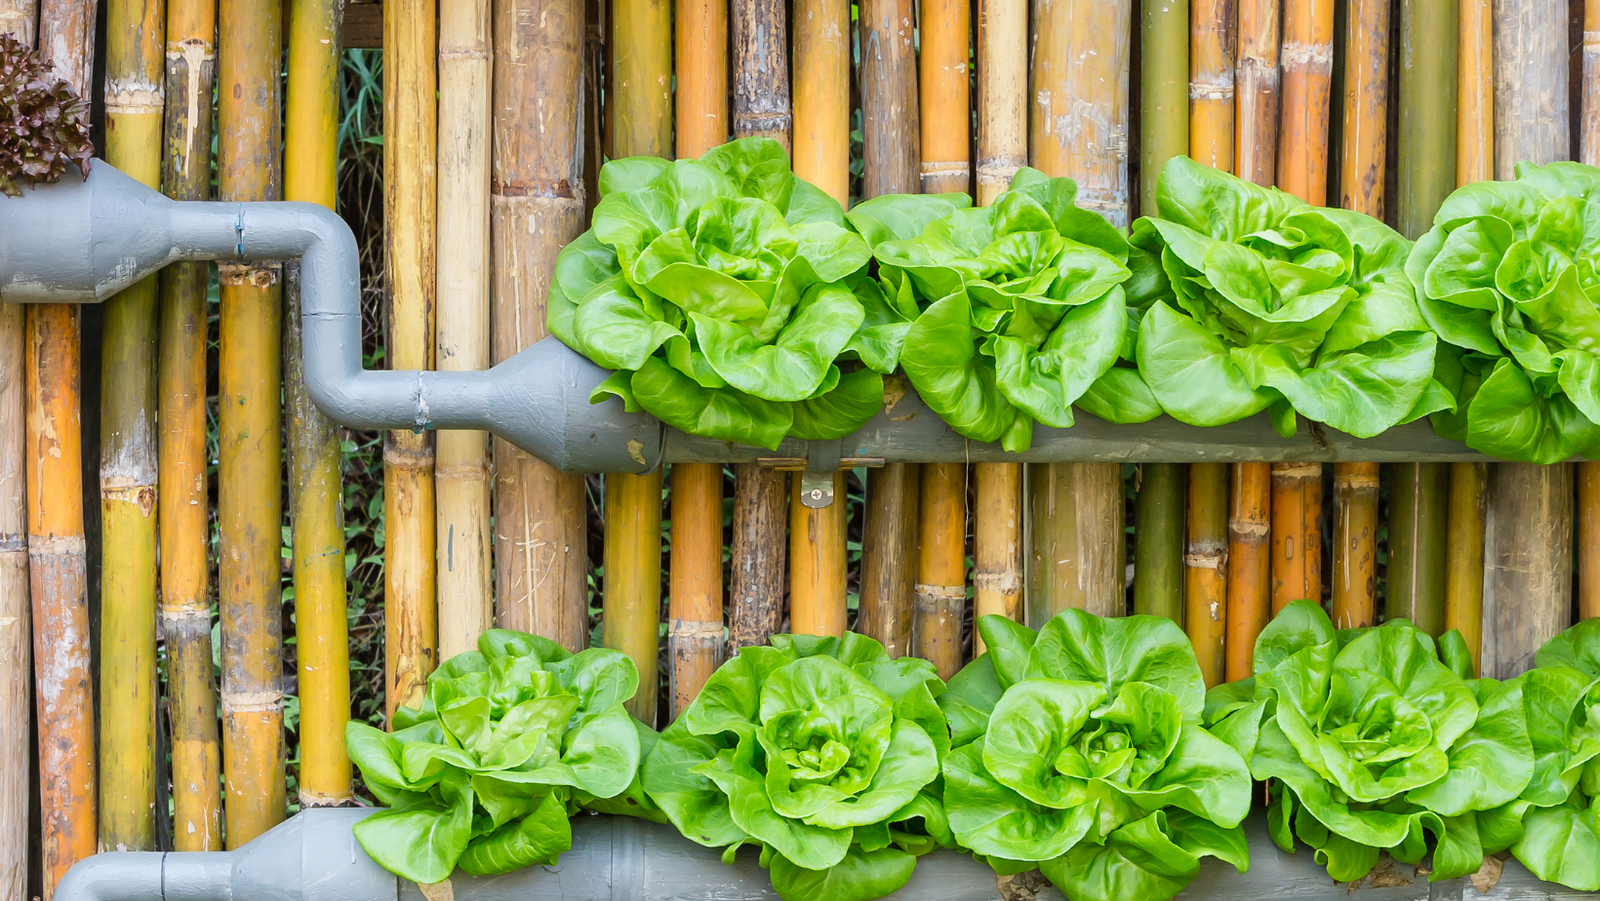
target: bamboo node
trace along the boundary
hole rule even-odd
[[[1279,480],[1321,478],[1321,463],[1274,464],[1271,473],[1273,480]]]
[[[1286,68],[1292,66],[1318,69],[1331,72],[1333,57],[1333,46],[1331,42],[1308,43],[1294,40],[1285,40],[1282,45],[1280,57],[1281,64]]]
[[[224,715],[246,713],[279,713],[283,708],[283,694],[281,690],[252,692],[230,691],[225,688],[221,693],[221,704]]]
[[[0,555],[19,554],[25,554],[28,548],[26,536],[15,535],[0,538]]]
[[[1232,520],[1229,524],[1230,534],[1243,538],[1268,536],[1270,529],[1269,523],[1241,520]]]
[[[970,168],[966,161],[954,161],[950,162],[921,162],[920,171],[923,176],[938,175],[958,175],[962,177],[969,176]]]
[[[1186,567],[1194,569],[1202,569],[1219,570],[1225,567],[1228,555],[1226,549],[1218,550],[1197,551],[1184,554],[1184,563]]]
[[[1362,473],[1341,472],[1336,473],[1335,484],[1340,487],[1345,487],[1353,489],[1375,489],[1379,487],[1379,476]]]
[[[1018,171],[1023,167],[1023,163],[1008,159],[985,158],[979,160],[977,167],[977,179],[979,184],[990,184],[1008,186]]]
[[[777,113],[757,112],[737,112],[734,117],[735,133],[742,135],[758,135],[776,132],[786,132],[790,130],[793,116],[786,112]]]
[[[491,194],[501,197],[522,197],[576,199],[582,196],[581,189],[575,187],[570,179],[546,179],[507,183],[495,178],[491,184]]]
[[[1021,591],[1021,577],[1019,572],[1015,570],[992,572],[974,572],[973,577],[974,587],[979,590],[992,591],[1006,595],[1015,594]]]
[[[28,548],[30,556],[82,556],[86,554],[86,539],[81,535],[28,535]]]
[[[281,264],[275,262],[269,263],[219,261],[218,266],[219,285],[232,287],[239,286],[259,288],[269,288],[278,283],[281,277]]]
[[[105,110],[108,115],[158,114],[164,111],[164,86],[136,79],[122,80],[108,78],[105,89]]]
[[[932,602],[966,601],[966,590],[965,585],[932,585],[920,582],[915,584],[914,591],[918,602],[925,600]]]
[[[699,640],[714,639],[719,641],[723,638],[724,627],[720,621],[690,621],[679,619],[672,619],[669,631],[669,636],[674,639],[695,639]]]
[[[298,800],[303,808],[333,808],[354,806],[354,794],[348,792],[341,795],[332,795],[301,789],[298,793]]]

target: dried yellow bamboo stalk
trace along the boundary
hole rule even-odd
[[[1340,188],[1340,206],[1383,219],[1385,207],[1383,192],[1385,182],[1389,88],[1388,78],[1389,62],[1390,0],[1353,0],[1348,6],[1342,112],[1343,117]]]
[[[1007,188],[1017,170],[1027,164],[1028,0],[978,0],[978,21],[976,45],[978,114],[976,200],[981,205],[988,205]],[[977,464],[981,468],[991,465],[1014,466],[1019,464]],[[1019,470],[1015,480],[1020,487]]]
[[[942,679],[951,679],[963,664],[962,629],[967,599],[965,562],[967,466],[959,463],[924,464],[921,475],[919,560],[914,602],[914,632],[915,654],[934,663]]]
[[[834,502],[827,507],[814,510],[801,503],[801,479],[798,473],[792,477],[790,536],[791,602],[790,632],[801,634],[842,637],[846,629],[847,608],[846,597],[845,472],[834,472]]]
[[[1457,180],[1461,185],[1494,178],[1493,7],[1492,0],[1459,0],[1458,87],[1457,112],[1458,132],[1457,155]]]
[[[793,55],[794,78],[793,101],[793,169],[798,176],[818,186],[845,207],[849,201],[850,57],[849,4],[843,0],[796,0]]]
[[[0,34],[11,34],[25,46],[33,47],[37,28],[38,6],[37,0],[0,0]]]
[[[1022,579],[1022,464],[997,463],[974,465],[973,556],[974,620],[990,614],[1001,615],[1016,621],[1022,621],[1021,597]],[[984,652],[981,635],[974,634],[974,656]]]
[[[1326,204],[1331,81],[1333,57],[1334,0],[1286,0],[1283,14],[1281,131],[1279,136],[1277,186],[1314,206]]]
[[[1238,0],[1238,43],[1236,67],[1237,110],[1236,121],[1236,162],[1233,173],[1256,184],[1275,185],[1281,72],[1279,66],[1280,0]]]
[[[488,369],[491,279],[489,198],[490,184],[490,16],[488,0],[456,0],[441,6],[439,28],[439,133],[436,295],[438,305],[436,353],[439,369],[470,371]],[[492,485],[486,433],[479,431],[440,431],[436,437],[435,459],[437,565],[439,585],[439,651],[441,660],[475,648],[478,636],[494,625],[490,546],[490,506]]]
[[[1190,466],[1188,492],[1188,546],[1184,557],[1186,594],[1183,625],[1194,646],[1207,688],[1225,681],[1226,665],[1225,647],[1229,627],[1227,598],[1229,465],[1225,463],[1195,463]]]
[[[1225,171],[1233,170],[1235,157],[1235,95],[1236,85],[1234,56],[1237,36],[1233,5],[1227,0],[1194,0],[1191,8],[1190,81],[1190,157],[1196,161]]]
[[[970,152],[971,124],[969,73],[970,43],[970,0],[927,0],[921,4],[919,75],[920,99],[921,189],[924,193],[967,192],[971,190]]]

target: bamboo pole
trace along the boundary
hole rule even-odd
[[[795,175],[819,185],[843,206],[848,206],[849,162],[849,6],[842,0],[801,0],[796,4],[793,34],[794,95],[792,143]],[[790,609],[791,631],[842,635],[847,623],[846,550],[847,509],[842,472],[835,476],[834,502],[823,508],[810,508],[801,502],[802,473],[791,476],[790,523]]]
[[[843,206],[849,206],[850,56],[849,4],[841,0],[796,0],[793,56],[794,74],[794,96],[793,163],[795,174],[821,188]]]
[[[919,99],[915,44],[916,21],[911,0],[861,0],[859,16],[861,59],[858,77],[863,117],[864,196],[868,198],[890,193],[916,193],[919,187],[920,150]]]
[[[702,686],[722,661],[724,640],[722,578],[722,526],[723,468],[717,464],[678,464],[671,469],[671,522],[669,604],[669,657],[671,664],[672,715],[675,719],[698,695]]]
[[[924,193],[967,192],[971,190],[970,149],[971,125],[969,74],[970,44],[970,0],[926,0],[920,7],[919,105],[920,109],[921,189]]]
[[[736,485],[732,527],[729,643],[734,652],[743,647],[765,644],[771,634],[781,630],[784,619],[785,578],[788,544],[785,538],[788,481],[786,475],[754,462],[735,466]]]
[[[1340,155],[1340,206],[1383,219],[1385,207],[1384,190],[1387,150],[1389,71],[1390,0],[1351,0],[1348,9],[1344,61],[1342,151]],[[1418,4],[1402,2],[1402,21],[1414,18],[1413,7]],[[1402,40],[1402,55],[1411,50],[1410,45]],[[1341,465],[1336,465],[1336,480]]]
[[[1375,463],[1350,463],[1335,465],[1334,483],[1336,521],[1333,545],[1332,600],[1333,620],[1337,628],[1352,628],[1376,625],[1376,536],[1378,525],[1379,466]],[[1393,598],[1394,526],[1391,522],[1390,597]],[[1407,464],[1396,464],[1396,472]]]
[[[1278,147],[1277,186],[1306,202],[1318,206],[1326,204],[1329,143],[1329,112],[1333,52],[1334,0],[1285,0],[1283,13],[1281,130]]]
[[[1579,618],[1586,619],[1600,615],[1600,499],[1600,464],[1586,461],[1576,465],[1579,581],[1578,586]],[[1600,0],[1585,0],[1582,49],[1581,131],[1579,139],[1580,161],[1593,167],[1600,158]]]
[[[1321,600],[1321,550],[1322,468],[1320,464],[1293,463],[1289,464],[1272,464],[1271,513],[1271,602],[1274,615],[1292,601],[1302,599]]]
[[[1190,149],[1189,40],[1190,0],[1170,0],[1142,3],[1141,58],[1140,192],[1139,215],[1156,215],[1156,188],[1159,174],[1171,157],[1188,154]],[[1224,66],[1231,75],[1231,60],[1224,60]],[[1180,537],[1176,554],[1182,554]],[[1174,498],[1181,503],[1181,493]]]
[[[158,475],[161,622],[167,645],[169,706],[173,736],[172,755],[174,849],[186,851],[209,851],[222,849],[219,742],[210,617],[208,460],[206,435],[208,263],[179,263],[161,273],[160,350],[157,417],[159,426]],[[163,181],[168,196],[185,201],[210,200],[213,129],[209,106],[216,82],[216,3],[212,0],[169,0],[166,42],[166,132]]]
[[[1019,622],[1024,618],[1021,607],[1022,567],[1022,469],[1020,464],[999,463],[974,465],[973,555],[974,619],[993,613]],[[984,652],[981,635],[974,633],[974,657]]]
[[[1271,618],[1269,569],[1270,565],[1270,463],[1232,463],[1228,532],[1229,538],[1227,581],[1227,600],[1226,681],[1234,681],[1251,676],[1253,653],[1257,638]]]
[[[1207,689],[1224,681],[1227,668],[1226,643],[1228,637],[1228,523],[1229,469],[1226,463],[1191,463],[1188,491],[1188,548],[1184,558],[1186,598],[1183,624],[1194,646]]]
[[[840,471],[833,474],[835,500],[827,507],[815,510],[801,504],[801,481],[798,473],[791,479],[790,560],[791,594],[790,631],[799,634],[842,636],[846,629],[847,603],[846,595],[845,474]]]
[[[157,278],[150,275],[105,303],[100,407],[101,627],[100,689],[100,847],[136,851],[155,849],[156,595],[156,454],[155,441]],[[152,188],[160,187],[162,149],[164,4],[114,0],[107,10],[105,113],[107,162]]]
[[[917,464],[891,463],[881,468],[869,470],[866,482],[866,500],[864,513],[860,603],[856,630],[880,642],[892,657],[913,653],[914,598],[919,530],[908,528],[907,524],[920,522],[920,468]]]
[[[1185,614],[1185,500],[1188,490],[1188,465],[1146,463],[1141,466],[1135,503],[1134,528],[1135,550],[1134,613],[1164,616],[1182,625]],[[1224,486],[1217,495],[1219,506],[1216,514],[1225,524],[1219,529],[1221,558],[1225,560],[1226,481],[1227,471],[1223,468],[1220,477]],[[1217,573],[1219,581],[1225,573],[1219,569]],[[1192,464],[1196,466],[1209,466],[1213,464]]]
[[[1101,213],[1115,228],[1129,225],[1128,159],[1130,42],[1132,21],[1131,1],[1093,2],[1086,0],[1034,0],[1032,22],[1034,43],[1029,144],[1032,165],[1049,175],[1072,177],[1078,184],[1077,205]],[[1114,463],[1065,463],[1030,468],[1033,559],[1029,596],[1030,618],[1037,623],[1047,610],[1052,614],[1070,606],[1108,616],[1124,613],[1125,559],[1122,466]],[[1042,511],[1054,508],[1062,514],[1041,520]]]
[[[789,34],[785,4],[780,0],[732,0],[730,8],[733,96],[733,132],[739,137],[755,136],[768,137],[780,142],[786,150],[790,147],[792,122],[788,60]]]
[[[1124,511],[1121,466],[1114,464],[1031,464],[1027,476],[1030,543],[1026,595],[1029,624],[1037,628],[1068,607],[1103,616],[1120,616],[1124,612],[1125,547],[1123,533]]]
[[[1449,529],[1445,581],[1445,629],[1457,629],[1462,635],[1472,656],[1476,672],[1480,672],[1483,626],[1485,493],[1488,465],[1483,463],[1451,463],[1450,468],[1450,488],[1448,504]]]
[[[437,10],[435,0],[392,0],[384,15],[385,45],[384,87],[385,136],[386,250],[389,287],[386,356],[393,369],[433,369],[435,345],[435,288],[437,89]],[[424,431],[389,431],[384,439],[385,527],[385,703],[388,716],[399,706],[421,706],[427,676],[436,664],[438,651],[435,462],[433,435]]]
[[[25,314],[22,305],[0,303],[0,734],[14,737],[0,748],[0,897],[25,898],[29,873],[29,814],[32,791],[28,737],[33,729],[29,680],[31,623],[29,614],[26,473],[27,430],[25,406]],[[37,9],[35,0],[0,0],[0,33],[14,34],[24,45],[33,46]]]
[[[547,335],[545,304],[549,280],[558,251],[585,230],[583,52],[585,13],[583,0],[504,0],[492,6],[493,27],[491,233],[494,272],[492,340],[493,362],[499,363]],[[588,643],[587,545],[584,477],[579,474],[564,474],[504,441],[494,441],[495,490],[494,509],[497,621],[501,627],[533,632],[552,639],[575,651]]]
[[[1458,140],[1456,154],[1456,172],[1459,185],[1494,178],[1494,100],[1493,19],[1492,0],[1459,0],[1457,103]]]
[[[439,28],[439,155],[436,292],[440,315],[437,320],[436,354],[439,369],[472,371],[488,369],[491,271],[489,199],[490,137],[490,33],[488,0],[461,0],[441,6]],[[439,651],[441,660],[475,648],[479,636],[493,625],[490,532],[491,479],[486,432],[441,430],[436,437],[435,460],[437,567],[439,583]]]
[[[40,840],[43,900],[50,901],[58,881],[74,863],[96,851],[97,818],[94,704],[90,676],[90,626],[88,613],[80,424],[81,388],[79,312],[73,305],[36,305],[25,311],[25,388],[28,567],[33,626],[41,832]],[[79,95],[88,99],[93,73],[96,0],[41,0],[37,35],[40,54]]]
[[[303,808],[352,804],[351,765],[344,749],[345,724],[350,718],[350,702],[340,440],[337,426],[312,404],[304,382],[300,316],[299,269],[291,264],[286,281],[285,382],[295,598],[296,656],[300,704],[298,800]],[[335,0],[296,0],[290,20],[286,119],[290,127],[285,149],[285,199],[313,202],[334,210],[337,202],[339,63],[343,4]]]
[[[947,680],[953,677],[963,663],[962,629],[966,605],[966,518],[967,468],[964,463],[924,464],[921,475],[919,558],[914,605],[914,642],[916,655],[933,662],[941,678]]]
[[[669,658],[671,662],[672,713],[675,718],[697,697],[702,686],[722,661],[724,644],[722,565],[723,466],[710,463],[678,463],[671,468],[671,547],[669,597]],[[679,158],[695,159],[728,136],[727,5],[717,0],[679,0],[675,15],[677,31],[676,151]]]
[[[1482,674],[1496,678],[1510,678],[1530,666],[1537,648],[1570,624],[1574,486],[1571,465],[1496,464],[1488,475],[1485,532],[1486,575],[1484,596]],[[1564,3],[1496,4],[1494,24],[1494,176],[1510,180],[1519,161],[1542,164],[1567,158],[1570,151],[1566,11]]]
[[[731,130],[728,112],[728,6],[717,0],[678,0],[675,13],[676,31],[676,154],[679,158],[694,159],[726,140]]]
[[[221,302],[220,345],[220,412],[219,519],[221,535],[222,696],[227,847],[237,848],[278,823],[284,815],[280,574],[281,516],[281,439],[280,270],[276,264],[235,263],[220,266]],[[277,200],[281,195],[278,148],[280,143],[281,4],[272,0],[222,0],[219,11],[218,198],[241,201]]]
[[[734,649],[766,643],[768,635],[782,629],[787,545],[784,539],[788,485],[786,475],[755,464],[736,465],[732,547],[730,646]],[[732,0],[729,13],[730,31],[733,130],[736,137],[767,136],[790,150],[793,121],[790,101],[788,21],[783,0]]]
[[[1449,501],[1449,472],[1445,463],[1395,464],[1392,469],[1387,618],[1402,617],[1409,619],[1421,630],[1436,636],[1443,633],[1445,618],[1444,601],[1446,574],[1446,519]]]
[[[1595,165],[1595,161],[1600,158],[1600,0],[1584,0],[1582,54],[1581,130],[1579,144],[1579,160],[1588,165]]]
[[[1238,0],[1236,155],[1235,174],[1256,184],[1275,185],[1281,73],[1279,65],[1280,0]]]
[[[1233,4],[1225,0],[1194,0],[1189,52],[1190,104],[1189,155],[1198,162],[1231,172],[1235,162],[1235,59],[1236,35]]]
[[[658,630],[660,599],[661,514],[662,482],[660,470],[640,475],[606,474],[603,497],[605,534],[602,633],[602,646],[624,652],[633,662],[640,675],[636,692],[626,705],[630,714],[650,726],[656,719]]]
[[[976,200],[981,205],[990,205],[1008,186],[1013,176],[1027,161],[1028,102],[1028,0],[977,0],[976,74],[978,114]],[[1017,464],[979,464],[979,491],[984,483],[985,466],[1021,466]],[[1020,468],[1009,479],[1020,487]],[[996,484],[1006,481],[1004,477],[990,473]]]
[[[1028,106],[1027,102],[1028,8],[1026,0],[977,0],[976,73],[978,106],[976,200],[981,205],[990,205],[1008,186],[1015,173],[1027,163]],[[1018,463],[982,463],[974,465],[973,560],[974,618],[997,613],[1021,621],[1022,551],[1022,466]],[[981,636],[974,633],[974,656],[984,652]]]

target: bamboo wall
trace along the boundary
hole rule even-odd
[[[1378,215],[1415,238],[1456,183],[1509,175],[1517,159],[1600,158],[1600,21],[1587,21],[1581,69],[1569,79],[1565,4],[1535,0],[1350,0],[1336,19],[1333,0],[929,0],[794,0],[388,0],[378,35],[373,4],[351,4],[346,41],[384,46],[385,358],[396,367],[483,369],[540,339],[554,255],[585,228],[600,156],[694,157],[732,136],[768,135],[790,147],[796,171],[845,203],[888,192],[959,191],[990,204],[1023,164],[1078,180],[1080,202],[1122,227],[1153,207],[1156,171],[1179,153],[1305,198]],[[1575,615],[1600,616],[1600,464],[985,464],[889,465],[837,474],[831,507],[800,504],[799,476],[766,464],[684,464],[643,476],[567,476],[483,433],[393,433],[384,437],[386,710],[417,701],[428,672],[493,624],[538,632],[576,649],[592,636],[630,654],[644,676],[631,712],[664,726],[726,655],[780,630],[869,633],[895,653],[928,656],[946,677],[980,651],[971,618],[992,612],[1038,623],[1064,608],[1168,616],[1186,625],[1211,684],[1248,674],[1252,641],[1274,609],[1303,596],[1327,602],[1341,627],[1406,615],[1431,632],[1460,627],[1486,675],[1507,676]],[[301,806],[353,801],[341,730],[351,711],[338,428],[307,403],[297,364],[298,281],[292,265],[222,266],[218,308],[207,308],[205,266],[176,266],[107,304],[100,346],[80,348],[76,309],[0,307],[0,735],[36,735],[41,779],[31,785],[21,741],[0,747],[0,896],[48,895],[65,868],[97,847],[207,849],[241,844],[285,815],[283,588],[293,586]],[[340,2],[304,0],[0,0],[0,28],[36,42],[66,80],[105,99],[102,157],[180,199],[209,199],[211,137],[217,135],[217,198],[337,201]],[[206,480],[207,312],[219,314],[220,468],[213,496]],[[84,540],[82,454],[99,461],[98,544]],[[28,860],[24,821],[34,792],[41,802],[42,859]],[[99,446],[81,445],[83,404],[99,404]],[[213,606],[220,612],[220,682],[211,672]],[[80,359],[98,353],[101,384],[83,385]],[[97,622],[87,605],[89,572],[99,573]],[[294,553],[285,568],[278,536],[287,525]]]

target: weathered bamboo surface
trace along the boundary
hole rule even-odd
[[[585,230],[582,61],[585,14],[582,0],[508,0],[493,5],[493,154],[490,204],[494,282],[492,361],[499,363],[546,335],[545,302],[556,253]],[[498,623],[503,627],[535,632],[575,650],[587,646],[587,555],[583,477],[562,473],[504,441],[495,440],[495,556]]]
[[[1567,5],[1557,2],[1501,2],[1495,2],[1492,27],[1494,160],[1493,177],[1500,180],[1514,179],[1516,163],[1526,161],[1540,164],[1570,158]]]
[[[344,748],[343,733],[351,713],[340,436],[338,426],[316,408],[305,385],[302,343],[299,268],[292,264],[285,268],[284,383],[295,600],[296,658],[300,706],[298,800],[303,808],[352,804],[351,765]],[[343,5],[336,0],[295,3],[289,29],[286,117],[291,132],[285,148],[285,199],[313,202],[333,210],[337,205],[340,35]]]
[[[0,5],[0,34],[10,34],[26,46],[33,47],[37,30],[38,0],[4,0]]]
[[[1326,204],[1331,81],[1333,60],[1334,0],[1285,0],[1283,15],[1281,106],[1281,125],[1278,148],[1277,186],[1311,204],[1319,206]]]
[[[1229,539],[1227,581],[1227,601],[1226,680],[1234,681],[1253,675],[1252,657],[1256,639],[1269,621],[1272,613],[1270,598],[1270,512],[1271,468],[1267,462],[1232,463],[1228,529]]]
[[[490,183],[490,110],[491,72],[489,0],[454,0],[439,7],[439,114],[436,295],[437,304],[436,357],[440,370],[486,370],[490,361],[491,274],[489,193]],[[476,647],[477,637],[493,626],[490,513],[492,489],[487,433],[476,431],[440,431],[435,445],[436,527],[439,612],[438,640],[441,661]]]
[[[881,468],[868,470],[863,531],[860,607],[856,630],[880,642],[893,657],[912,653],[914,606],[918,533],[905,524],[919,522],[920,492],[920,467],[914,464],[891,463]]]
[[[766,643],[769,635],[782,630],[785,611],[786,584],[788,476],[750,461],[735,467],[736,490],[733,514],[732,569],[729,590],[730,615],[729,642],[732,650]]]
[[[1031,542],[1027,582],[1028,622],[1037,628],[1065,609],[1081,609],[1100,616],[1121,616],[1124,611],[1125,548],[1123,483],[1120,465],[1072,463],[1030,466],[1028,487]]]
[[[1493,678],[1508,679],[1531,667],[1538,647],[1570,625],[1571,613],[1574,489],[1571,466],[1504,463],[1490,467],[1486,487],[1485,561],[1481,674]]]
[[[1236,132],[1235,121],[1235,54],[1238,35],[1233,4],[1227,0],[1194,0],[1191,7],[1189,62],[1189,92],[1190,104],[1189,155],[1198,162],[1226,171],[1234,169]]]
[[[1115,226],[1126,229],[1130,223],[1128,168],[1130,47],[1132,16],[1131,0],[1034,0],[1033,112],[1030,121],[1029,148],[1032,165],[1049,175],[1070,177],[1078,183],[1077,205],[1100,213]]]
[[[976,75],[977,84],[976,199],[980,205],[988,205],[1006,189],[1017,170],[1027,164],[1028,0],[977,0]]]
[[[914,40],[916,23],[911,0],[864,0],[860,7],[859,37],[861,57],[859,80],[864,128],[864,196],[869,198],[888,193],[916,193],[919,189],[919,117],[917,64]]]
[[[1236,85],[1237,98],[1236,159],[1234,173],[1255,184],[1272,185],[1276,183],[1276,163],[1281,79],[1279,43],[1280,33],[1280,0],[1237,0],[1238,20]]]
[[[160,431],[158,450],[160,573],[160,616],[168,652],[168,704],[172,730],[173,846],[178,851],[211,851],[222,849],[219,734],[210,611],[208,454],[206,445],[208,264],[187,263],[170,266],[161,273],[160,351],[157,414]],[[166,41],[166,143],[163,180],[168,195],[180,200],[210,200],[213,127],[208,104],[216,83],[216,3],[205,0],[169,0]]]
[[[1228,535],[1229,467],[1222,463],[1194,464],[1190,470],[1187,523],[1188,543],[1184,557],[1185,597],[1182,623],[1194,646],[1207,689],[1224,681],[1227,669],[1225,647],[1228,636],[1228,577],[1229,539]]]
[[[1015,463],[974,464],[973,556],[974,620],[993,613],[1021,622],[1022,557],[1022,465]],[[982,636],[974,634],[974,656],[983,652]]]
[[[1336,522],[1333,540],[1332,605],[1333,619],[1338,629],[1376,625],[1376,539],[1379,517],[1379,465],[1374,463],[1352,463],[1337,465],[1334,480]],[[1394,531],[1391,525],[1391,597],[1393,597]]]
[[[731,0],[729,9],[733,94],[733,132],[737,137],[757,136],[773,138],[789,149],[793,122],[789,75],[789,35],[787,10],[782,0]]]
[[[963,664],[962,626],[966,607],[966,505],[968,468],[961,464],[946,463],[924,466],[921,473],[920,526],[918,570],[914,593],[914,645],[916,655],[933,662],[942,679],[951,679]]]
[[[221,647],[226,835],[227,847],[236,848],[280,822],[284,814],[281,571],[281,270],[276,264],[223,264],[219,270],[221,297],[219,366],[221,375],[219,482]],[[223,0],[219,7],[218,199],[248,201],[281,199],[281,4],[268,0]]]
[[[1386,170],[1389,87],[1389,68],[1390,0],[1353,0],[1348,3],[1342,111],[1343,119],[1339,206],[1383,219],[1386,206],[1383,194]]]
[[[1583,17],[1581,49],[1582,76],[1580,132],[1579,139],[1579,160],[1589,165],[1595,165],[1595,161],[1600,158],[1600,0],[1585,0]]]

